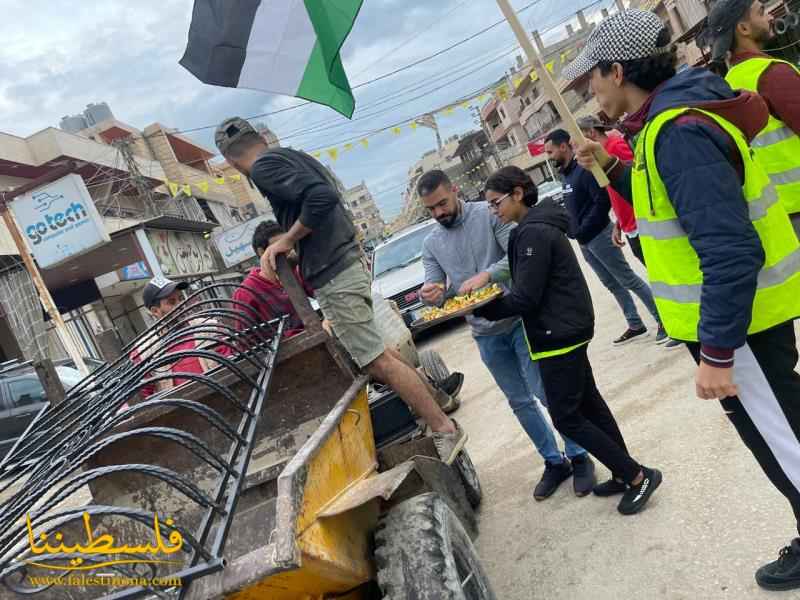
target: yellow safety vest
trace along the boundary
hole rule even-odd
[[[751,145],[756,154],[756,159],[761,163],[776,186],[780,200],[789,214],[800,213],[800,137],[780,120],[771,115],[766,126],[753,141]],[[784,61],[767,57],[750,58],[735,65],[728,72],[726,79],[733,89],[742,89],[758,92],[759,80],[768,67],[775,63],[787,64],[800,73],[796,66]]]
[[[637,140],[632,181],[635,214],[652,289],[660,317],[669,336],[682,341],[697,341],[703,278],[699,258],[680,223],[656,165],[655,148],[659,133],[664,125],[688,111],[701,112],[711,118],[734,139],[743,159],[745,181],[743,190],[752,223],[762,243],[766,258],[759,275],[748,335],[760,332],[800,316],[800,245],[784,208],[778,200],[777,191],[762,166],[753,159],[742,132],[728,121],[713,113],[686,108],[677,108],[660,114],[647,124]]]

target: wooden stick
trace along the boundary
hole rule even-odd
[[[542,60],[520,22],[517,15],[508,0],[497,0],[498,5],[512,28],[532,67],[536,69],[539,78],[542,82],[545,92],[553,103],[574,143],[579,144],[586,142],[574,116],[569,109]],[[596,160],[591,171],[600,186],[605,187],[609,185],[609,179]]]

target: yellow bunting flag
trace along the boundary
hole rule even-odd
[[[469,108],[470,103],[468,100],[461,103],[461,106],[466,109]]]
[[[167,181],[168,187],[170,192],[173,197],[177,195],[179,190],[179,184],[175,182]]]
[[[241,174],[237,173],[232,175],[231,174],[230,179],[233,181],[240,181],[241,179]]]
[[[538,81],[539,77],[538,72],[535,70],[533,70],[530,75],[530,78],[532,82],[534,82]]]
[[[496,89],[498,90],[497,91],[498,97],[503,101],[507,100],[508,96],[508,87],[507,85],[503,85]]]
[[[182,187],[182,191],[188,196],[192,196],[192,192],[190,184],[184,184]]]
[[[567,62],[568,61],[568,57],[567,52],[562,52],[560,57],[561,61],[562,64]]]
[[[338,157],[338,149],[336,148],[331,148],[326,151],[331,160],[336,161]]]
[[[482,102],[485,101],[486,97],[486,95],[485,94],[481,94],[478,99],[480,101],[478,102]]]
[[[402,132],[401,128],[399,127],[396,127],[392,128],[392,133],[396,135],[400,135]]]
[[[209,189],[209,185],[208,181],[203,181],[199,183],[198,182],[197,186],[203,193],[207,193]]]
[[[549,73],[553,74],[555,61],[551,61],[546,64],[546,68]]]
[[[409,124],[409,128],[413,131],[417,131],[416,130],[418,126],[415,120]]]
[[[319,151],[314,151],[313,153],[312,151],[312,156],[317,159],[320,159],[321,157],[321,152]]]
[[[522,78],[516,78],[513,80],[513,84],[515,89],[519,87],[521,84],[523,80]]]
[[[343,149],[344,147],[344,151],[349,151],[353,149],[353,144],[351,143],[345,143]]]
[[[220,177],[215,178],[215,183],[219,185],[224,185],[226,180],[224,176]]]
[[[364,138],[360,140],[360,144],[365,148],[368,148],[369,144],[369,140],[366,138]]]

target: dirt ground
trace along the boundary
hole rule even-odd
[[[543,461],[515,419],[505,399],[481,361],[466,323],[447,325],[429,334],[418,346],[438,349],[451,369],[463,371],[467,377],[461,395],[463,406],[454,415],[471,435],[467,447],[480,475],[484,493],[477,547],[500,600],[596,600],[628,598],[717,599],[800,598],[800,592],[768,593],[757,588],[752,575],[761,564],[777,558],[778,550],[796,534],[790,506],[770,484],[736,434],[716,401],[698,400],[693,393],[693,364],[686,349],[667,350],[654,344],[654,326],[650,339],[615,349],[610,342],[626,328],[620,309],[589,268],[583,265],[596,307],[597,331],[589,352],[599,388],[614,412],[632,455],[643,463],[661,469],[665,480],[643,513],[625,518],[616,511],[617,498],[575,497],[570,479],[547,501],[535,502],[531,493],[543,470]],[[607,479],[608,471],[597,462],[598,478]],[[654,323],[648,314],[645,319],[649,328]],[[632,265],[636,260],[625,250]]]

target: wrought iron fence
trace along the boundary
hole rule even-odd
[[[218,283],[194,293],[125,348],[121,359],[96,371],[70,390],[62,403],[42,410],[0,464],[0,579],[7,589],[26,596],[54,590],[53,586],[70,586],[64,597],[89,598],[184,597],[193,579],[223,568],[223,551],[251,454],[255,431],[264,406],[285,320],[264,323],[250,306],[223,297],[209,298],[211,288],[237,288],[233,283]],[[150,510],[155,489],[161,490],[159,498],[180,498],[168,510],[180,512],[184,521]],[[112,494],[116,482],[129,483],[143,481],[140,494]],[[114,581],[121,577],[134,584],[97,591],[96,581]],[[119,544],[119,534],[132,538],[146,534],[152,542],[143,545]],[[202,374],[182,365],[203,360],[209,369]],[[153,443],[170,450],[161,453],[167,464],[152,456]],[[87,496],[86,488],[95,489],[105,489],[100,498]],[[153,388],[164,388],[143,399],[141,391]],[[158,414],[170,414],[170,418],[151,424]],[[125,450],[112,456],[115,446]],[[202,426],[182,426],[191,422]]]

